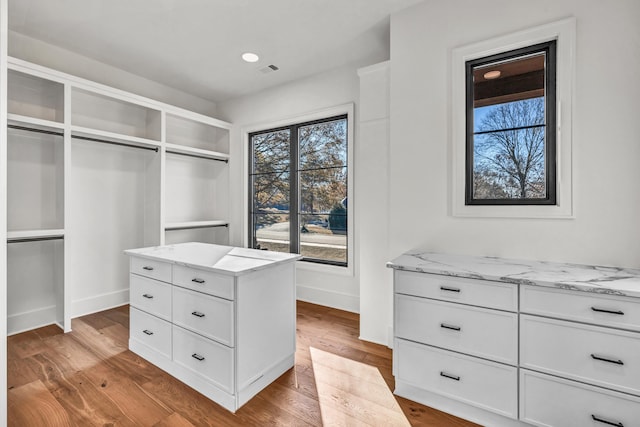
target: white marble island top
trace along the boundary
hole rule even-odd
[[[557,288],[640,298],[640,269],[594,266],[522,260],[516,260],[493,257],[471,256],[434,253],[417,250],[406,252],[387,264],[387,268],[459,277]]]
[[[124,254],[191,267],[228,275],[237,276],[260,270],[276,264],[291,262],[301,259],[300,255],[227,246],[193,242],[126,250]]]

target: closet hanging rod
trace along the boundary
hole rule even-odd
[[[83,140],[93,142],[97,142],[115,145],[128,147],[148,150],[158,152],[158,147],[150,147],[132,144],[107,140],[96,138],[77,135],[72,135],[70,138]]]
[[[47,237],[17,238],[9,238],[7,239],[7,243],[16,243],[33,242],[40,241],[59,240],[63,240],[65,236],[49,236]]]
[[[218,161],[226,163],[228,163],[228,159],[220,159],[203,155],[194,154],[190,153],[186,153],[177,151],[173,151],[168,149],[166,153],[169,153],[186,156],[190,157],[199,158],[210,160]]]
[[[189,226],[189,225],[175,227],[165,228],[165,231],[170,231],[185,230],[190,229],[209,228],[224,227],[228,227],[228,224],[214,224],[210,225],[193,225]]]
[[[64,133],[59,131],[53,131],[42,129],[23,126],[9,124],[7,127],[12,129],[21,130],[39,133],[48,134],[58,136],[64,136]]]

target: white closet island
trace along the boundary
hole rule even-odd
[[[295,262],[301,255],[270,252],[210,244],[191,242],[187,243],[128,250],[124,252],[130,256],[130,350],[136,353],[229,410],[234,412],[265,387],[294,365],[296,331],[295,288]]]

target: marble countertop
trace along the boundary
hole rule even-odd
[[[263,269],[276,264],[291,262],[301,259],[301,255],[234,247],[194,242],[126,250],[124,254],[155,260],[173,263],[179,265],[207,270],[228,275],[238,276]]]
[[[640,298],[640,269],[634,269],[583,265],[508,259],[493,257],[469,256],[434,253],[416,250],[405,253],[387,264],[387,268],[467,278],[550,287]]]

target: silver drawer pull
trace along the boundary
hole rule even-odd
[[[592,354],[590,355],[592,359],[606,362],[620,365],[624,365],[623,361],[618,359],[618,360],[608,358],[596,355],[597,354]]]
[[[206,280],[198,278],[194,278],[193,280],[192,278],[192,282],[199,283],[197,284],[202,284],[206,282],[204,281]]]
[[[605,424],[618,427],[624,427],[623,423],[614,421],[607,420],[599,416],[593,415],[592,413],[592,420]]]
[[[456,288],[444,286],[440,286],[440,289],[443,291],[454,292],[459,293],[462,291],[458,288]]]
[[[153,332],[148,330],[143,330],[143,334],[144,332],[145,334],[151,336],[149,335],[153,335]]]
[[[591,310],[595,312],[599,312],[604,313],[619,315],[624,315],[624,312],[623,312],[619,310],[611,310],[594,307],[591,307]]]
[[[460,376],[456,376],[456,375],[449,374],[443,371],[441,371],[440,374],[440,376],[455,380],[456,381],[460,381]]]
[[[154,270],[154,268],[150,266],[143,266],[142,268],[145,270],[150,271]]]
[[[441,328],[443,328],[457,331],[461,331],[461,327],[447,324],[446,323],[442,323],[440,324]]]
[[[200,355],[196,353],[192,354],[192,357],[198,360],[198,361],[202,361],[205,360],[205,357]]]
[[[149,299],[153,299],[153,295],[147,294],[143,294],[143,297]]]
[[[197,311],[193,311],[195,312],[192,312],[192,316],[193,315],[200,318],[205,317],[205,314]]]

